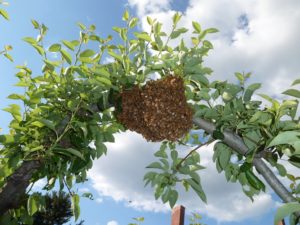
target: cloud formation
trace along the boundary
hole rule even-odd
[[[190,0],[188,6],[184,12],[180,26],[192,29],[192,25],[191,21],[198,21],[205,28],[213,27],[218,28],[220,32],[208,37],[214,45],[214,49],[206,59],[205,64],[214,70],[211,80],[234,80],[234,72],[252,72],[253,76],[250,82],[259,82],[263,83],[263,91],[271,95],[277,95],[289,87],[292,81],[299,77],[299,69],[298,60],[300,56],[300,45],[299,41],[300,36],[300,32],[297,26],[300,16],[299,10],[300,6],[300,2],[295,0],[289,2],[285,4],[278,0],[270,0],[262,1],[254,0],[250,1],[232,0]],[[146,16],[150,16],[164,23],[164,30],[170,30],[174,12],[171,8],[165,9],[169,6],[171,1],[163,1],[161,11],[144,1],[139,1],[137,8],[137,2],[129,0],[129,4],[137,9],[137,13],[142,21],[142,29],[149,30],[146,20]]]
[[[111,220],[113,221],[110,221],[106,224],[109,225],[119,225],[117,221]]]

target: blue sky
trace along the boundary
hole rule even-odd
[[[4,58],[0,58],[0,109],[13,102],[5,97],[14,92],[21,93],[23,89],[14,87],[16,70],[15,65],[27,63],[36,75],[40,74],[41,62],[34,49],[20,39],[27,36],[37,36],[29,20],[34,19],[45,24],[49,29],[45,44],[46,46],[64,39],[72,39],[78,36],[77,21],[87,25],[96,24],[97,32],[103,37],[114,33],[110,27],[122,25],[121,18],[125,8],[129,8],[130,12],[139,17],[142,22],[138,29],[147,29],[145,18],[148,14],[164,22],[167,31],[170,27],[170,19],[176,9],[184,14],[181,25],[191,29],[191,20],[196,20],[201,23],[203,27],[216,27],[221,31],[210,38],[216,48],[207,59],[206,64],[214,69],[213,79],[233,80],[232,74],[237,71],[252,71],[255,75],[252,81],[264,83],[262,91],[281,99],[280,93],[285,90],[292,81],[299,77],[299,66],[300,32],[298,28],[300,4],[297,0],[285,2],[284,6],[280,0],[251,1],[233,0],[120,0],[102,1],[90,0],[81,1],[77,0],[33,0],[19,1],[13,0],[7,9],[12,19],[8,22],[0,20],[1,33],[0,38],[0,46],[11,44],[15,48],[12,52],[15,62],[11,63]],[[89,181],[85,184],[77,187],[79,192],[88,191],[93,193],[95,200],[81,199],[81,215],[80,219],[84,219],[86,225],[125,225],[132,222],[132,217],[145,217],[144,225],[165,224],[170,224],[170,212],[167,207],[158,202],[153,201],[152,189],[143,187],[142,176],[145,171],[144,167],[153,159],[153,153],[158,147],[158,143],[148,143],[136,134],[127,132],[116,136],[116,144],[108,144],[109,153],[107,157],[102,158],[94,162],[94,167],[89,174]],[[204,217],[203,222],[208,225],[215,225],[272,224],[274,211],[279,199],[270,191],[257,197],[256,201],[252,203],[242,194],[240,186],[226,183],[223,174],[217,174],[214,166],[211,162],[212,146],[200,152],[203,162],[208,170],[202,172],[203,184],[208,196],[208,206],[203,205],[193,193],[183,194],[178,202],[186,206],[188,210],[198,210]],[[10,118],[7,112],[0,111],[1,122],[0,126],[6,133]],[[34,188],[39,189],[43,183],[42,181]],[[299,173],[299,171],[290,168],[292,172]]]

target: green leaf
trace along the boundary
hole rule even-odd
[[[60,51],[62,55],[62,57],[66,60],[68,64],[71,64],[72,62],[72,58],[70,54],[71,53],[69,53],[66,51],[62,49]]]
[[[136,217],[138,218],[134,218],[132,219],[136,221],[143,222],[144,221],[144,217]]]
[[[80,151],[77,150],[72,148],[67,148],[56,147],[53,151],[58,153],[69,157],[71,156],[75,156],[79,158],[84,161],[85,161],[85,160],[83,156]]]
[[[243,75],[241,73],[237,72],[236,71],[235,75],[240,82],[243,83],[245,79]]]
[[[42,57],[43,56],[45,55],[45,52],[42,46],[36,44],[32,44],[32,45]]]
[[[194,28],[196,33],[200,34],[201,32],[201,27],[199,23],[195,21],[192,22],[193,28]]]
[[[38,121],[46,126],[52,130],[55,131],[55,126],[54,122],[46,119],[38,119]]]
[[[72,197],[72,207],[73,215],[75,216],[75,220],[76,222],[79,217],[80,213],[80,208],[79,203],[80,199],[79,195],[75,194],[73,194]]]
[[[121,62],[122,62],[122,56],[117,54],[118,53],[116,53],[112,51],[108,51],[108,54],[118,61]]]
[[[179,12],[176,12],[173,17],[173,24],[175,27],[177,23],[178,23],[182,16],[181,16]]]
[[[37,207],[36,200],[35,202],[34,196],[29,196],[28,200],[27,201],[27,206],[28,214],[31,216],[36,212],[38,208]]]
[[[216,139],[223,140],[224,138],[224,134],[219,130],[214,130],[212,135],[214,139]]]
[[[261,84],[259,83],[256,83],[249,85],[245,92],[244,96],[243,97],[244,101],[250,101],[252,96],[255,91],[256,90],[260,88],[261,86]]]
[[[248,181],[251,186],[258,190],[263,189],[261,190],[265,191],[265,186],[257,177],[251,170],[247,170],[245,173],[246,177]]]
[[[10,144],[15,143],[15,139],[14,136],[10,135],[0,135],[0,143],[6,144]]]
[[[214,28],[211,28],[207,29],[203,32],[208,33],[214,33],[219,32],[218,29]]]
[[[205,194],[201,186],[202,185],[197,183],[192,179],[186,179],[186,181],[193,189],[203,202],[207,203],[207,199]]]
[[[75,48],[74,44],[72,42],[65,40],[63,40],[62,43],[68,48],[73,51]]]
[[[87,29],[86,26],[81,23],[78,22],[77,24],[80,28],[82,30],[86,30]]]
[[[112,85],[111,80],[104,77],[96,77],[96,80],[108,86],[111,86]]]
[[[191,77],[192,80],[200,82],[203,86],[207,87],[209,84],[209,80],[202,74],[192,74]]]
[[[151,42],[152,40],[150,36],[146,33],[137,33],[137,32],[133,34],[139,39],[141,39],[145,41]]]
[[[57,52],[61,50],[61,45],[59,44],[54,44],[50,46],[48,50],[51,52]]]
[[[280,164],[277,164],[275,165],[280,175],[281,176],[285,177],[287,173],[287,172],[284,166]]]
[[[12,116],[19,121],[23,120],[22,119],[21,112],[20,113],[21,109],[20,106],[16,104],[11,104],[9,108],[4,108],[3,110],[7,112],[11,113]]]
[[[231,156],[231,150],[227,145],[223,144],[219,144],[218,147],[218,148],[222,148],[218,151],[220,151],[220,154],[218,158],[218,163],[219,161],[220,166],[224,171],[227,166],[230,160]]]
[[[285,91],[281,94],[283,94],[291,96],[298,98],[300,98],[300,91],[295,89],[289,89]]]
[[[4,9],[0,9],[0,15],[7,20],[9,20],[9,15]]]
[[[86,50],[80,53],[80,57],[90,57],[96,54],[95,53],[94,51],[90,49],[86,49]]]
[[[158,162],[154,162],[152,163],[145,168],[159,169],[163,169],[162,165]]]
[[[82,194],[82,197],[88,198],[92,200],[93,200],[93,194],[89,192],[86,192]]]
[[[128,21],[129,17],[129,13],[128,10],[126,10],[123,15],[122,20],[127,21]]]
[[[17,100],[25,100],[25,96],[24,95],[16,94],[12,94],[10,95],[6,98]]]
[[[280,207],[278,209],[275,215],[274,221],[274,225],[276,225],[283,219],[287,216],[288,216],[295,212],[300,211],[300,204],[297,202],[289,202],[291,203],[287,203]]]
[[[300,141],[300,132],[298,131],[285,131],[280,133],[275,137],[273,139],[268,145],[267,148],[278,145],[286,144],[288,145],[292,145],[295,149],[297,153],[299,150],[299,155],[300,153],[300,149],[295,148],[299,145]]]
[[[171,33],[170,38],[172,39],[176,39],[178,37],[182,34],[187,32],[189,30],[185,28],[180,28],[176,30]]]
[[[24,41],[32,45],[33,44],[37,44],[37,43],[36,39],[35,39],[31,37],[26,37],[22,39],[24,40],[22,41]]]
[[[5,53],[4,56],[9,60],[12,62],[14,61],[11,55],[7,53]]]
[[[138,19],[139,18],[132,18],[129,23],[129,27],[132,28],[133,28],[137,25]]]
[[[292,86],[299,84],[300,84],[300,79],[295,80],[292,84]]]
[[[169,194],[168,198],[169,196],[169,203],[171,208],[173,208],[177,201],[178,197],[178,192],[175,190],[170,190]]]
[[[4,48],[6,51],[10,51],[14,48],[10,45],[5,45]]]
[[[153,23],[153,21],[151,17],[147,16],[147,21],[149,25],[152,25]]]
[[[107,147],[106,147],[104,143],[103,145],[103,138],[102,134],[98,132],[96,135],[95,143],[97,154],[97,158],[98,158],[102,155],[107,153]]]
[[[31,22],[35,29],[39,29],[39,25],[40,26],[38,22],[35,20],[31,20]]]

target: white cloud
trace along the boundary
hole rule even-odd
[[[146,14],[153,13],[157,13],[163,11],[165,11],[169,9],[171,0],[128,0],[129,5],[132,7],[136,8],[137,12],[139,16],[142,16]]]
[[[119,225],[117,221],[113,220],[111,221],[110,221],[106,224],[109,225]]]
[[[84,188],[81,188],[77,191],[82,192],[84,193],[85,192],[90,192],[90,189],[86,187],[82,187]]]
[[[44,179],[41,179],[35,182],[31,190],[33,192],[40,192],[44,187],[47,183],[47,182],[46,178],[42,178]],[[28,192],[28,187],[27,190]]]
[[[100,196],[110,196],[116,201],[124,201],[127,205],[139,210],[158,211],[167,211],[168,207],[161,204],[160,201],[153,201],[153,197],[152,190],[148,187],[144,189],[143,177],[146,171],[144,167],[153,161],[153,153],[159,148],[159,144],[146,142],[141,136],[128,130],[126,133],[116,135],[115,138],[116,139],[115,143],[107,144],[108,149],[108,153],[106,157],[103,157],[94,162],[94,166],[89,173],[94,188],[99,192]]]
[[[214,27],[219,29],[220,33],[207,36],[214,43],[214,49],[206,59],[205,64],[213,69],[214,73],[211,79],[230,80],[235,80],[233,74],[238,71],[253,72],[253,76],[250,82],[259,82],[263,83],[263,87],[262,91],[272,95],[277,95],[288,88],[292,81],[299,77],[299,65],[298,60],[300,56],[300,45],[299,41],[300,35],[300,31],[297,27],[298,21],[300,21],[300,2],[296,0],[290,1],[284,4],[278,0],[253,1],[229,0],[190,0],[189,5],[184,12],[180,25],[187,28],[191,28],[191,20],[199,21],[203,28]],[[167,31],[171,29],[172,17],[174,11],[170,8],[170,1],[167,5],[165,0],[163,6],[159,11],[158,8],[148,7],[148,1],[139,1],[137,9],[137,13],[143,22],[142,29],[149,29],[146,22],[146,16],[151,16],[164,23],[164,27]],[[247,18],[246,28],[241,28],[240,21],[241,16]],[[136,6],[136,1],[129,1],[130,6]]]
[[[103,198],[96,198],[95,201],[100,204],[101,203],[103,202]]]

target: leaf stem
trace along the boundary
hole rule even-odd
[[[181,167],[182,163],[194,152],[198,150],[200,148],[206,145],[208,145],[215,141],[216,140],[212,139],[208,141],[199,145],[193,149],[179,162],[176,167],[177,170]]]

